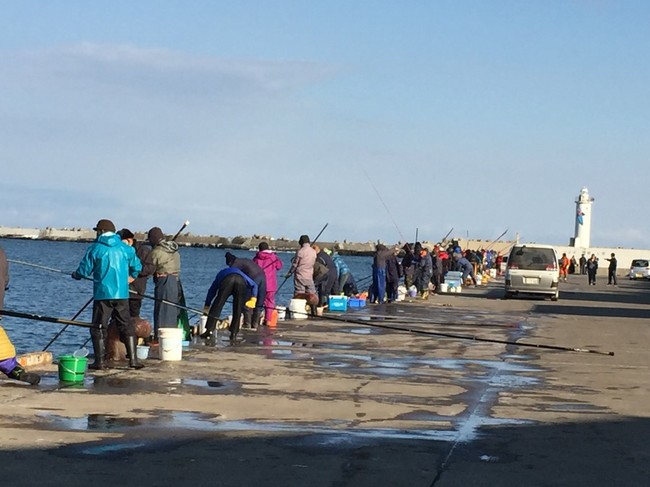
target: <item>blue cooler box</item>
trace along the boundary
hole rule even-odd
[[[346,312],[348,305],[348,298],[345,296],[329,296],[328,307],[329,311],[339,311]]]
[[[361,308],[366,306],[366,300],[361,298],[350,298],[348,304],[350,308]]]

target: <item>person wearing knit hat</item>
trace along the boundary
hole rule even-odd
[[[106,359],[106,343],[108,324],[112,320],[119,329],[120,340],[124,341],[130,368],[141,368],[136,355],[136,341],[135,330],[129,316],[129,281],[136,278],[142,269],[141,263],[132,247],[124,244],[115,232],[115,225],[109,220],[101,219],[95,227],[97,237],[94,243],[90,245],[76,270],[72,273],[72,277],[77,280],[84,278],[94,280],[93,295],[94,299],[93,312],[93,323],[95,327],[90,330],[95,360],[88,368],[99,370],[109,368]]]
[[[176,305],[180,303],[181,291],[180,277],[181,261],[178,244],[172,240],[166,240],[163,231],[158,227],[152,227],[148,233],[148,239],[152,246],[151,258],[154,268],[154,295],[155,299],[154,310],[154,340],[158,340],[159,328],[178,328],[179,309]]]
[[[294,277],[294,295],[301,294],[307,294],[316,295],[316,290],[313,278],[314,268],[317,252],[310,246],[310,240],[308,235],[300,235],[299,242],[300,247],[297,251],[293,259],[292,265],[285,277],[287,280],[293,273]]]

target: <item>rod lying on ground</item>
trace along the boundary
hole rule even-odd
[[[561,351],[568,351],[597,354],[609,356],[614,356],[614,352],[603,352],[595,350],[582,348],[539,344],[529,342],[505,340],[485,338],[469,335],[438,332],[390,325],[385,325],[374,323],[368,323],[367,321],[342,317],[328,315],[328,316],[310,316],[313,318],[330,320],[390,330],[394,331],[405,332],[429,336],[466,340],[481,342],[503,344]],[[292,313],[300,313],[293,310]],[[305,312],[304,314],[309,315],[309,313]]]
[[[49,322],[68,325],[77,326],[87,328],[99,328],[91,323],[90,323],[64,319],[60,318],[52,317],[42,315],[25,313],[7,310],[8,309],[0,310],[0,315],[10,316],[12,317],[28,319],[32,320]]]

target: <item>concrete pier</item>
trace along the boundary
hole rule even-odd
[[[40,367],[44,377],[40,386],[32,387],[8,380],[0,381],[0,460],[6,485],[94,485],[347,486],[507,486],[646,485],[650,476],[650,357],[649,350],[650,283],[624,281],[616,288],[600,283],[589,288],[582,276],[569,276],[558,302],[522,298],[503,301],[500,281],[454,294],[434,296],[427,300],[368,307],[322,319],[280,322],[275,330],[246,331],[243,342],[233,346],[221,341],[215,348],[193,343],[180,362],[147,361],[147,368],[137,371],[116,369],[88,375],[81,385],[59,384],[55,365]],[[463,340],[392,330],[388,327],[504,341],[578,348],[593,351],[573,352],[474,340]]]

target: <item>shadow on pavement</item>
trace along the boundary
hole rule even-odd
[[[650,418],[631,418],[616,421],[597,420],[535,425],[489,427],[477,440],[465,443],[350,437],[342,430],[340,435],[307,434],[263,435],[241,432],[237,434],[169,430],[163,438],[147,438],[147,434],[125,435],[97,442],[82,443],[49,449],[36,448],[1,451],[0,455],[5,485],[65,485],[69,487],[94,485],[147,486],[187,485],[252,486],[276,485],[285,487],[296,486],[456,486],[461,485],[484,486],[580,486],[646,486],[650,473]]]

